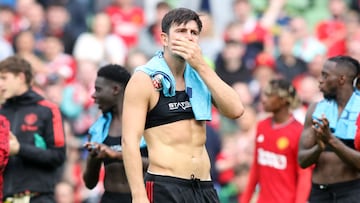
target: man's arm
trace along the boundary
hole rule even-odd
[[[154,90],[149,76],[142,72],[135,72],[128,83],[125,91],[123,109],[122,122],[122,142],[123,158],[127,177],[130,187],[133,200],[133,203],[144,203],[149,202],[146,192],[144,182],[142,160],[139,147],[140,141],[144,131],[145,121],[151,94]]]
[[[83,179],[86,187],[90,189],[92,189],[97,185],[99,178],[99,174],[101,167],[101,163],[102,163],[101,159],[98,159],[94,156],[90,154],[89,155],[87,159],[86,166],[83,175]]]
[[[310,105],[306,114],[306,116],[304,126],[299,143],[298,161],[300,165],[302,168],[306,168],[317,162],[318,159],[321,153],[325,148],[325,143],[321,140],[317,139],[315,132],[313,128],[313,120],[312,115],[316,106],[316,104],[311,104],[313,105]]]
[[[355,168],[359,170],[360,170],[360,152],[351,148],[346,145],[332,134],[329,127],[329,122],[326,117],[324,117],[319,120],[322,121],[317,123],[318,127],[315,130],[324,142],[330,146],[333,152],[335,152],[342,161]],[[348,132],[344,132],[342,133],[346,133]]]
[[[297,167],[297,181],[296,194],[296,198],[295,203],[306,203],[308,199],[311,189],[311,184],[312,168],[310,167],[303,169],[299,167]]]
[[[221,114],[229,118],[235,119],[241,116],[244,112],[244,108],[239,96],[234,90],[234,89],[225,83],[208,65],[204,59],[202,55],[201,50],[198,44],[193,41],[190,41],[184,38],[180,38],[175,41],[173,45],[173,52],[183,57],[199,74],[211,92],[214,104],[218,109]]]
[[[85,169],[83,175],[83,179],[86,187],[90,189],[92,189],[97,185],[99,178],[99,174],[102,164],[102,159],[98,157],[99,153],[98,148],[100,148],[93,143],[88,142],[84,144],[84,148],[88,150],[88,155]]]

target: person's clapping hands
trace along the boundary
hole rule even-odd
[[[313,124],[312,128],[314,129],[317,139],[317,141],[319,145],[322,149],[324,149],[326,144],[328,144],[330,139],[332,138],[331,129],[330,131],[329,123],[328,119],[324,116],[322,116],[322,118],[317,119],[313,119]]]

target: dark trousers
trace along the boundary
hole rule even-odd
[[[106,190],[102,196],[101,201],[100,203],[130,203],[132,202],[132,198],[130,193],[120,193],[108,192]]]
[[[332,184],[323,185],[321,184],[317,184],[313,183],[309,199],[309,203],[356,203],[360,202],[360,179],[355,180]]]
[[[201,181],[195,178],[191,179],[184,179],[173,177],[167,176],[155,175],[147,173],[145,176],[145,181],[147,193],[150,203],[213,203],[219,203],[219,199],[213,184],[212,181]]]

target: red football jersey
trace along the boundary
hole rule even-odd
[[[248,202],[255,190],[256,186],[259,186],[258,201],[260,203],[283,203],[306,202],[311,188],[311,169],[301,169],[297,161],[298,145],[303,125],[293,118],[291,118],[287,123],[280,125],[273,124],[271,117],[259,122],[255,142],[255,154],[253,163],[251,168],[247,187],[242,196],[242,202]]]

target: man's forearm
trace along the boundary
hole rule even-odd
[[[146,192],[144,183],[143,172],[142,160],[141,156],[140,151],[132,150],[127,150],[127,149],[123,147],[123,158],[125,166],[125,169],[127,177],[131,191],[133,197],[140,196],[146,196]]]
[[[83,179],[87,188],[91,189],[95,187],[98,181],[99,177],[99,173],[101,166],[101,160],[98,160],[89,156],[87,162],[86,168],[83,177]]]
[[[299,163],[302,168],[306,168],[317,162],[318,159],[322,151],[322,150],[318,145],[314,145],[312,148],[308,149],[303,149],[299,151],[298,157]]]

